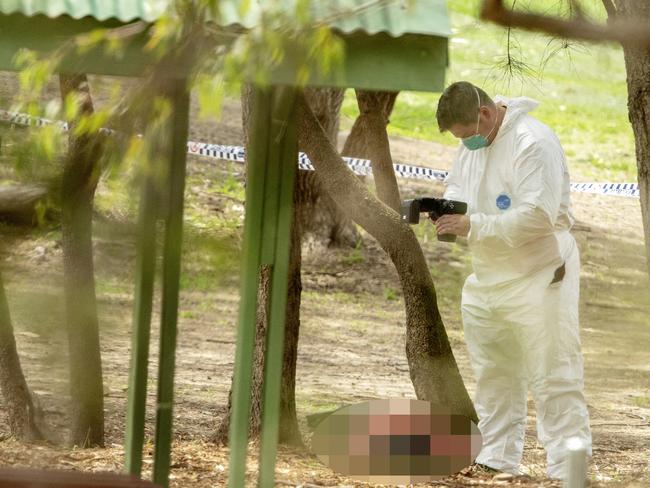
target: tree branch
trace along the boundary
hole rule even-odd
[[[503,0],[483,0],[480,18],[507,27],[514,27],[532,31],[542,32],[559,37],[576,39],[594,42],[612,41],[625,45],[644,48],[650,48],[650,30],[647,23],[629,19],[622,19],[618,16],[610,20],[607,25],[593,23],[580,16],[576,16],[567,20],[555,17],[532,13],[510,10],[503,5]],[[610,0],[604,0],[604,4],[610,3],[609,7],[614,8]],[[609,15],[610,10],[607,6]]]
[[[608,18],[610,21],[616,17],[618,13],[615,5],[614,4],[613,0],[602,0],[603,5],[608,15]]]

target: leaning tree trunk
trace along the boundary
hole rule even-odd
[[[373,196],[345,164],[325,134],[305,99],[300,98],[297,110],[299,145],[307,154],[314,165],[326,189],[352,219],[360,225],[377,240],[390,257],[398,273],[404,294],[406,313],[406,351],[412,380],[417,397],[450,407],[454,413],[464,415],[476,421],[477,417],[457,366],[437,305],[435,290],[423,253],[412,229],[400,221],[399,214]]]
[[[38,440],[44,438],[36,422],[36,414],[33,401],[27,386],[20,363],[15,340],[7,301],[2,278],[0,273],[0,386],[9,422],[10,432],[16,438],[22,440]]]
[[[644,230],[647,268],[650,275],[650,114],[650,50],[629,46],[623,46],[627,75],[629,118],[632,125],[635,138],[636,154],[641,207]],[[650,4],[645,0],[618,0],[616,16],[623,16],[638,20],[645,19],[650,23]]]
[[[64,266],[64,286],[67,329],[69,345],[71,397],[71,443],[83,447],[104,445],[103,385],[95,288],[92,243],[92,223],[93,201],[99,170],[97,163],[102,151],[99,136],[93,135],[76,136],[71,129],[69,133],[69,145],[62,178],[62,243]],[[80,114],[86,115],[94,112],[86,75],[62,75],[60,77],[60,90],[63,99],[72,94],[82,97]]]
[[[361,238],[353,222],[345,214],[325,190],[316,173],[312,171],[301,171],[299,177],[301,181],[297,184],[302,188],[302,217],[305,234],[311,235],[318,241],[329,247],[354,247]],[[308,88],[306,94],[311,108],[330,139],[336,148],[340,116],[340,110],[344,94],[343,89],[333,88]]]

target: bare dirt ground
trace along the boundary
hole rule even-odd
[[[0,255],[21,358],[29,385],[38,397],[52,443],[24,444],[10,438],[4,412],[0,408],[0,465],[97,471],[122,469],[130,339],[134,254],[134,230],[130,218],[104,205],[95,222],[95,247],[105,388],[106,448],[82,450],[63,446],[66,435],[68,391],[65,335],[62,318],[60,233],[55,225],[35,230],[3,226]],[[638,200],[574,193],[574,211],[579,223],[575,230],[582,256],[581,318],[587,394],[594,438],[594,455],[588,472],[594,486],[647,486],[650,482],[648,435],[650,431],[650,290],[643,254],[642,228]],[[202,487],[226,486],[229,450],[209,442],[226,403],[233,366],[238,298],[236,253],[242,214],[238,200],[212,185],[242,168],[215,161],[190,159],[187,195],[187,236],[220,235],[211,248],[219,258],[205,260],[197,241],[187,238],[179,322],[176,383],[175,437],[171,481],[173,487]],[[296,390],[299,418],[308,441],[305,415],[371,398],[414,397],[404,351],[404,313],[399,284],[392,266],[373,239],[367,236],[359,249],[306,249],[303,272],[303,303]],[[439,303],[461,371],[470,390],[475,386],[463,338],[459,309],[460,288],[469,268],[465,244],[438,243],[428,223],[417,229],[438,290]],[[338,476],[309,454],[281,448],[278,458],[277,477],[287,486],[373,486]],[[544,478],[544,453],[535,436],[533,406],[531,402],[524,460],[532,479],[493,480],[489,477],[458,476],[430,486],[459,486],[502,484],[537,486],[557,486]],[[454,149],[422,141],[395,138],[391,139],[395,160],[442,168],[448,167]],[[233,144],[241,143],[239,104],[228,101],[223,121],[218,126],[192,120],[192,139]],[[158,314],[153,318],[145,476],[150,474],[152,459]],[[413,180],[399,180],[402,195],[440,194],[441,185]],[[201,233],[199,217],[225,220],[231,228],[211,228]],[[252,444],[248,474],[253,487],[257,457]],[[110,193],[107,182],[100,189],[100,199]]]

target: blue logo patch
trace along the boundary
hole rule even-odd
[[[496,204],[499,209],[504,210],[508,209],[511,205],[511,198],[506,194],[500,194],[497,198],[496,200]]]

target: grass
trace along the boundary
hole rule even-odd
[[[349,265],[353,265],[363,263],[365,259],[362,246],[363,244],[360,239],[356,244],[355,248],[349,251],[349,252],[342,260],[345,264]]]
[[[632,397],[632,402],[635,406],[640,407],[646,407],[650,404],[650,400],[648,397],[642,396],[636,396]]]
[[[466,80],[483,87],[491,94],[500,94],[508,97],[527,96],[536,99],[541,105],[532,113],[556,132],[566,151],[574,179],[606,181],[636,181],[636,167],[633,134],[628,120],[626,77],[622,48],[614,45],[590,45],[574,43],[567,44],[540,34],[517,32],[512,33],[511,54],[519,62],[525,62],[524,71],[508,76],[504,70],[507,57],[507,30],[476,19],[480,0],[448,0],[454,34],[450,42],[450,67],[447,74],[447,83]],[[403,92],[399,96],[390,120],[389,133],[456,146],[459,142],[448,134],[440,134],[434,117],[440,93]],[[348,91],[343,106],[344,126],[351,124],[358,112],[353,91]],[[533,2],[518,2],[518,8],[526,8],[553,13],[559,2],[551,0],[537,0]],[[604,11],[598,2],[586,5],[589,13],[598,20],[604,20]]]
[[[383,296],[385,300],[391,301],[395,301],[399,299],[399,291],[392,287],[388,286],[384,286],[383,292]]]

